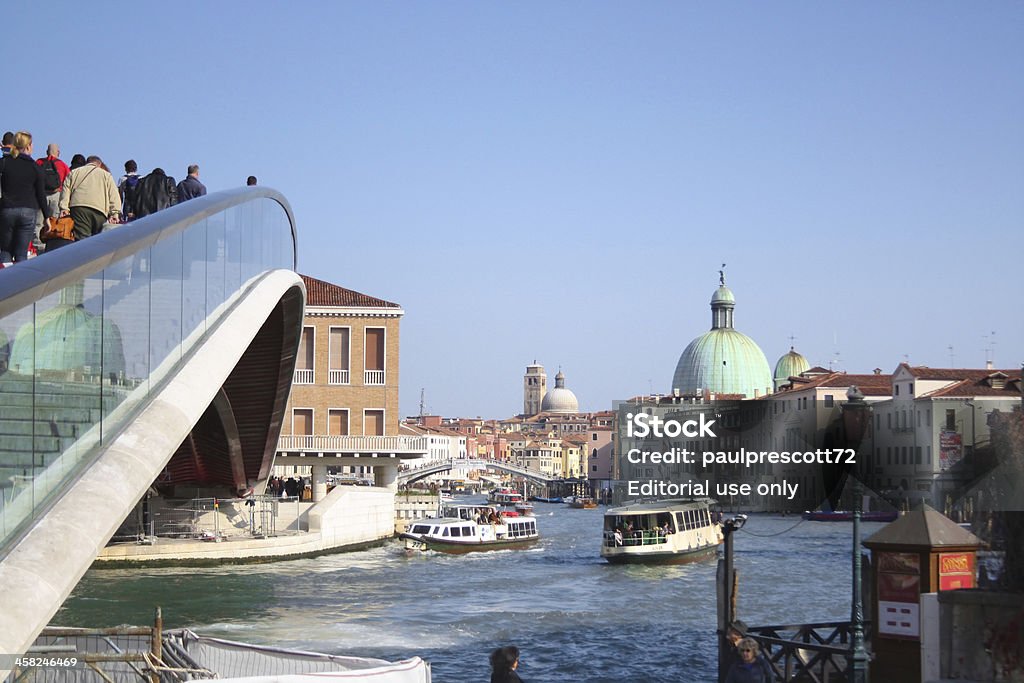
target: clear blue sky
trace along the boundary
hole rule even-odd
[[[595,2],[186,2],[162,3],[19,2],[5,10],[3,130],[29,129],[38,143],[60,142],[65,160],[76,152],[101,155],[114,171],[134,157],[144,173],[159,165],[179,179],[194,161],[211,191],[241,185],[250,173],[289,197],[298,223],[300,271],[403,305],[401,402],[404,415],[416,412],[421,386],[433,413],[501,417],[520,411],[524,366],[536,358],[553,375],[560,364],[585,410],[610,408],[612,400],[653,389],[667,392],[681,349],[711,324],[708,305],[722,261],[737,299],[736,327],[758,341],[772,363],[794,343],[814,363],[860,373],[901,363],[950,365],[982,367],[993,330],[996,365],[1017,368],[1024,359],[1024,229],[1024,3],[1014,2],[795,3]]]

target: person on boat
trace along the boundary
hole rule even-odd
[[[667,520],[663,525],[662,529],[663,535],[666,536],[670,535],[672,532],[670,524]]]
[[[491,511],[488,517],[488,522],[492,524],[500,524],[502,523],[500,515],[495,511]]]
[[[739,661],[733,664],[728,673],[725,683],[771,683],[775,679],[767,662],[759,652],[759,646],[753,638],[746,637],[739,640],[736,647],[739,654]]]
[[[620,528],[616,527],[613,534],[614,542],[616,547],[620,547],[624,544],[623,540],[623,536],[622,532]]]
[[[490,656],[490,662],[492,669],[490,683],[522,683],[522,679],[518,675],[516,671],[519,664],[519,649],[515,646],[506,646],[495,649]]]

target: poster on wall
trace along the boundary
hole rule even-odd
[[[957,431],[944,430],[940,432],[940,466],[942,470],[946,470],[957,464],[963,458],[962,437]]]
[[[919,604],[920,598],[920,556],[912,553],[883,553],[878,555],[878,632],[880,636],[914,639],[920,638]]]
[[[970,552],[962,552],[960,553],[940,553],[939,558],[939,591],[954,590],[975,587],[975,554]]]

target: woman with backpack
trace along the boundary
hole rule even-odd
[[[0,162],[0,249],[0,258],[6,263],[10,261],[19,262],[27,260],[28,245],[32,241],[35,231],[37,213],[42,211],[45,221],[51,214],[45,193],[43,171],[32,158],[32,137],[30,133],[22,131],[14,135],[11,153]]]

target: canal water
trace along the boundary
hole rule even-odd
[[[488,681],[488,653],[497,646],[514,643],[522,650],[520,673],[526,683],[557,680],[711,682],[716,678],[715,560],[672,567],[610,566],[598,556],[603,509],[583,510],[538,502],[536,512],[542,539],[531,548],[450,556],[432,552],[408,556],[397,541],[369,550],[280,563],[203,568],[95,569],[88,572],[54,620],[60,625],[97,627],[151,623],[154,608],[161,605],[166,627],[187,627],[206,635],[283,647],[397,660],[417,654],[432,663],[434,680],[443,683]],[[797,517],[754,515],[735,536],[735,565],[740,575],[738,616],[751,626],[849,619],[852,531],[850,523],[803,522]],[[882,525],[865,523],[862,536],[867,537]]]

